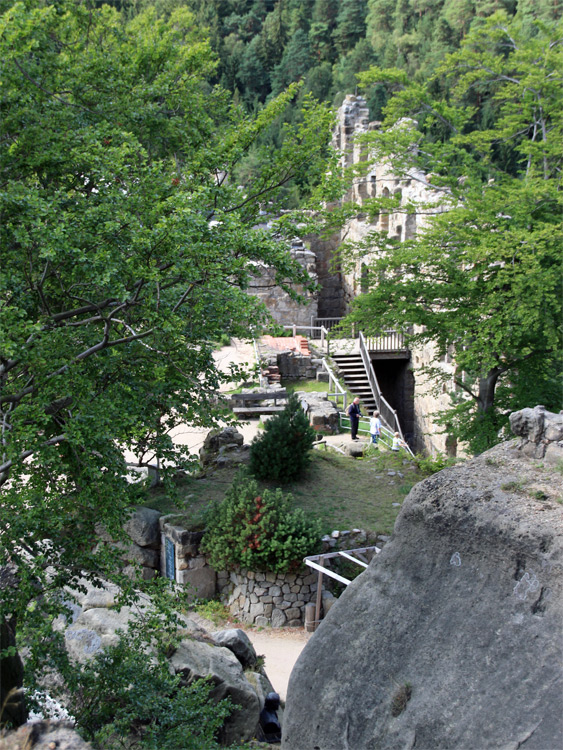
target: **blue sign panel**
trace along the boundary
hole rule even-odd
[[[175,580],[175,547],[173,542],[167,537],[165,537],[165,577],[171,580]]]

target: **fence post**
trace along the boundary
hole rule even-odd
[[[318,574],[317,585],[316,607],[315,612],[315,619],[317,623],[320,622],[320,612],[322,601],[322,588],[323,574],[320,570]],[[319,565],[324,566],[324,558],[321,556],[319,560]]]

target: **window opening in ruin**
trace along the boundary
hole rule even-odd
[[[361,276],[360,287],[361,293],[367,293],[369,290],[369,271],[368,266],[364,263],[362,263],[361,268]]]

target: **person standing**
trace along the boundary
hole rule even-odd
[[[380,436],[381,430],[381,422],[379,416],[379,411],[373,411],[373,415],[370,420],[370,426],[371,442],[377,447],[378,440]]]
[[[347,413],[350,419],[351,429],[351,440],[358,440],[357,433],[359,425],[359,420],[361,415],[360,402],[359,397],[356,397],[347,409]]]

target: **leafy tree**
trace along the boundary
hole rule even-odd
[[[127,483],[123,449],[156,457],[169,466],[189,466],[191,457],[170,440],[170,432],[180,421],[210,427],[221,413],[214,398],[221,378],[213,363],[213,344],[222,334],[246,336],[251,325],[260,326],[265,311],[245,290],[258,265],[270,265],[285,288],[305,277],[286,251],[282,227],[274,233],[257,229],[260,204],[299,172],[323,174],[322,152],[330,133],[331,117],[310,102],[299,126],[288,127],[282,148],[266,156],[242,189],[231,175],[259,136],[282,112],[295,95],[295,87],[273,101],[254,120],[232,105],[226,92],[209,86],[217,61],[186,8],[175,9],[163,19],[151,8],[127,22],[114,8],[64,1],[52,5],[32,0],[12,5],[1,2],[0,48],[3,64],[0,169],[2,192],[0,307],[0,402],[1,458],[0,569],[12,565],[19,585],[2,587],[0,620],[48,637],[52,620],[65,606],[58,594],[68,586],[79,586],[82,576],[112,578],[131,590],[131,584],[118,578],[110,551],[102,544],[96,547],[96,524],[102,522],[117,537],[127,508],[138,499],[138,491]]]
[[[252,441],[250,456],[250,470],[257,478],[285,482],[290,481],[302,475],[310,461],[310,451],[315,440],[315,433],[302,409],[297,397],[292,393],[284,410],[267,421],[264,432]]]
[[[356,301],[352,318],[371,330],[394,326],[406,330],[413,345],[433,343],[437,356],[453,356],[456,362],[455,387],[467,398],[443,420],[477,452],[497,441],[499,429],[506,423],[509,410],[532,405],[529,394],[557,411],[560,407],[561,383],[556,391],[552,377],[543,378],[543,388],[538,392],[537,372],[551,373],[561,354],[561,196],[560,187],[563,98],[561,91],[562,28],[542,26],[535,37],[528,40],[519,21],[510,22],[501,12],[470,32],[459,53],[448,56],[436,76],[447,82],[448,94],[431,79],[424,85],[409,84],[403,73],[375,69],[361,78],[367,83],[385,80],[394,93],[386,109],[385,128],[370,138],[370,145],[403,179],[422,180],[435,195],[424,205],[395,205],[393,210],[429,212],[428,226],[414,239],[400,244],[376,232],[359,250],[373,254],[373,276],[380,283]],[[510,409],[499,410],[496,386],[518,384],[511,392]],[[483,128],[480,123],[485,102],[495,109],[494,126]],[[431,372],[440,388],[446,375],[437,367]],[[375,200],[370,209],[375,212],[384,207],[381,200]],[[417,130],[403,118],[419,118]],[[430,183],[422,176],[432,171]]]
[[[201,549],[209,556],[210,564],[219,570],[230,569],[234,566],[255,570],[282,572],[299,568],[305,556],[315,553],[319,547],[321,530],[320,523],[307,518],[301,509],[295,508],[292,496],[284,494],[281,490],[259,489],[257,482],[240,472],[222,502],[213,506],[206,520],[206,530]]]

